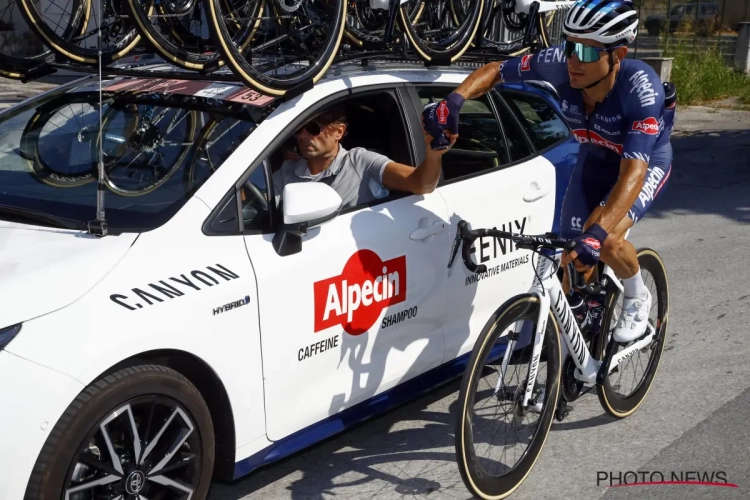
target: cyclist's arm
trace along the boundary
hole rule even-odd
[[[540,80],[549,82],[554,86],[558,86],[568,80],[567,65],[562,47],[557,45],[530,55],[516,57],[508,60],[489,63],[479,68],[470,74],[455,91],[466,99],[474,99],[485,94],[502,82],[515,82],[527,80]]]
[[[623,115],[628,127],[623,131],[625,135],[620,166],[620,174],[606,205],[595,223],[609,233],[621,222],[637,199],[645,181],[650,158],[663,124],[660,117],[664,102],[663,92],[659,91],[653,95],[639,94],[639,88],[629,92],[625,100]],[[663,88],[654,73],[651,77],[652,82],[658,83],[658,89]]]

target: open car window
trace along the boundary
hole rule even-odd
[[[184,82],[177,80],[142,79],[104,81],[100,95],[98,82],[61,90],[0,115],[0,220],[23,220],[33,213],[37,223],[55,224],[53,218],[66,220],[64,227],[82,226],[97,218],[98,161],[101,156],[106,188],[104,195],[105,218],[110,232],[148,231],[168,221],[251,133],[268,113],[267,105],[272,101],[241,86],[202,81]]]

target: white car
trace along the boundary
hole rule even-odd
[[[556,230],[560,203],[578,146],[551,94],[531,85],[506,85],[463,106],[459,142],[443,158],[443,180],[434,192],[424,195],[391,192],[374,203],[340,211],[337,192],[321,182],[288,185],[281,213],[269,177],[283,162],[287,140],[310,116],[337,102],[347,105],[350,126],[342,145],[375,150],[405,164],[418,165],[425,151],[420,121],[424,104],[449,94],[473,68],[438,69],[395,63],[362,65],[358,63],[336,64],[316,86],[290,99],[272,99],[225,80],[162,80],[143,74],[172,67],[156,65],[140,68],[141,77],[105,79],[100,131],[98,79],[79,80],[28,100],[0,114],[0,428],[0,499],[30,498],[205,498],[211,481],[235,479],[458,376],[484,323],[504,300],[529,288],[533,277],[530,252],[513,248],[503,241],[480,240],[473,257],[489,268],[484,275],[473,275],[460,264],[447,269],[457,221],[533,234]],[[99,191],[97,158],[101,147],[105,174]]]

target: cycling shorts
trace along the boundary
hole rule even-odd
[[[589,217],[597,206],[605,206],[613,188],[619,177],[619,169],[603,169],[594,154],[578,162],[574,170],[563,201],[560,225],[561,237],[570,238],[580,235]],[[672,144],[668,142],[653,151],[650,157],[645,181],[637,198],[627,214],[634,224],[643,218],[657,197],[663,193],[671,172],[672,160]]]

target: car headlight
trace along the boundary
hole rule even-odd
[[[18,324],[0,330],[0,350],[4,349],[12,340],[18,333],[21,330],[22,324]]]

